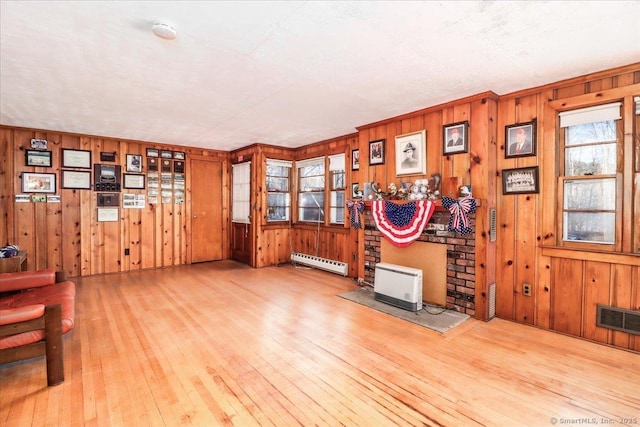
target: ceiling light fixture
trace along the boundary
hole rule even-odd
[[[155,22],[152,27],[152,32],[158,37],[167,40],[174,40],[177,36],[176,30],[170,25],[165,23],[159,22]]]

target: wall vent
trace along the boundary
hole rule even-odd
[[[497,239],[497,219],[496,208],[490,208],[489,213],[489,222],[490,220],[489,229],[489,236],[490,242],[495,242]]]
[[[640,335],[640,311],[636,311],[632,310],[598,304],[597,307],[597,314],[596,325],[600,327],[621,331],[636,335]]]
[[[295,252],[291,254],[291,261],[293,265],[301,264],[331,272],[345,276],[348,274],[348,264],[315,256]]]
[[[488,319],[492,319],[495,315],[496,307],[496,285],[497,284],[493,283],[489,285],[488,295],[489,293]]]

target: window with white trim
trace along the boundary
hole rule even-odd
[[[250,189],[251,179],[250,175],[251,171],[251,162],[246,162],[232,165],[232,221],[239,223],[250,223]]]
[[[315,222],[324,223],[325,217],[324,207],[325,205],[325,162],[324,157],[318,157],[297,162],[298,178],[298,221]]]
[[[330,190],[330,224],[344,224],[345,216],[345,190],[346,186],[345,159],[345,153],[329,156],[329,178],[331,187]]]
[[[613,103],[560,113],[561,167],[559,187],[562,204],[562,239],[566,242],[577,242],[613,245],[617,242],[616,225],[618,221],[619,178],[618,173],[620,168],[618,163],[620,111],[621,103]]]
[[[290,217],[290,202],[291,196],[290,191],[292,162],[284,160],[267,159],[266,164],[266,179],[267,201],[267,213],[266,218],[268,222],[285,221],[289,221]]]

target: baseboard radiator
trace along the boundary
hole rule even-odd
[[[411,311],[417,311],[422,309],[422,270],[388,263],[378,263],[375,268],[374,293],[375,300],[399,307]]]
[[[291,254],[291,262],[294,264],[300,264],[319,269],[342,275],[347,277],[348,271],[348,264],[341,262],[310,255],[295,252]]]
[[[602,327],[629,333],[629,334],[640,335],[640,311],[633,310],[597,304],[596,325]]]

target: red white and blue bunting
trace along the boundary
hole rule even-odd
[[[458,200],[446,197],[442,197],[442,205],[450,211],[451,215],[448,224],[448,230],[457,232],[461,234],[468,234],[474,232],[470,224],[469,214],[475,212],[476,208],[476,202],[474,198],[470,197],[465,197],[458,199]]]
[[[396,204],[391,201],[372,201],[372,216],[379,231],[394,245],[398,247],[406,247],[414,241],[418,239],[432,215],[435,209],[435,205],[431,201],[423,200],[400,204]]]

